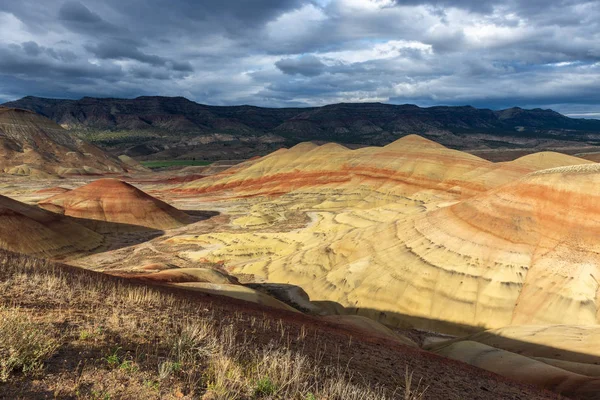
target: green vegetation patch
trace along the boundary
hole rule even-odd
[[[176,166],[206,166],[211,164],[211,161],[193,160],[158,160],[154,161],[141,161],[140,163],[144,166],[148,168],[153,169],[166,168]]]

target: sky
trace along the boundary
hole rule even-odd
[[[342,102],[379,102],[421,105],[467,105],[496,109],[516,106],[550,108],[574,117],[600,118],[600,1],[568,0],[253,0],[238,1],[222,0],[0,0],[0,103],[28,95],[76,99],[86,96],[131,98],[144,95],[182,96],[201,103],[217,105],[249,104],[268,107],[313,106]]]

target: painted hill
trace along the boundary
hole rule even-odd
[[[39,206],[54,212],[74,217],[158,229],[170,229],[182,226],[190,222],[189,215],[145,193],[131,185],[116,179],[100,179],[79,188],[51,197],[40,202]]]
[[[0,248],[5,250],[43,257],[59,257],[74,253],[81,253],[92,250],[100,246],[103,242],[102,236],[76,223],[56,214],[17,201],[0,195]]]
[[[0,172],[16,175],[24,175],[43,178],[54,175],[77,174],[84,174],[121,173],[125,171],[125,165],[117,159],[109,155],[99,148],[71,135],[54,122],[30,111],[0,107]]]
[[[318,146],[310,142],[301,143],[289,149],[282,149],[262,158],[210,177],[188,183],[182,187],[182,191],[195,194],[228,191],[238,195],[279,194],[310,187],[321,187],[328,190],[335,190],[344,198],[351,196],[357,198],[357,191],[372,192],[370,196],[363,194],[359,201],[363,203],[392,203],[391,196],[396,195],[404,199],[437,196],[438,201],[466,198],[503,184],[511,182],[531,172],[551,167],[590,163],[586,160],[562,154],[549,152],[526,156],[511,162],[493,163],[470,154],[447,148],[435,142],[416,135],[408,135],[383,147],[369,147],[353,150],[332,143]],[[417,202],[430,202],[424,198]]]
[[[344,103],[312,108],[288,108],[276,109],[246,106],[233,106],[221,107],[198,104],[181,97],[140,97],[133,99],[95,98],[86,97],[79,100],[56,100],[29,96],[5,105],[31,110],[49,118],[81,136],[109,148],[117,154],[126,153],[131,156],[176,157],[200,157],[206,159],[225,159],[229,157],[263,155],[285,144],[289,146],[305,141],[331,141],[364,145],[385,145],[409,134],[419,134],[435,140],[447,146],[464,150],[514,147],[539,148],[583,142],[596,143],[600,137],[600,121],[569,118],[551,110],[513,108],[496,111],[471,107],[435,107],[423,108],[413,105],[396,105],[376,103]]]
[[[516,324],[598,324],[598,254],[600,250],[598,246],[600,200],[595,189],[600,182],[600,170],[596,164],[542,170],[518,181],[455,204],[395,222],[387,222],[352,230],[330,242],[268,262],[253,260],[239,269],[243,272],[266,276],[269,281],[293,283],[303,287],[311,297],[338,302],[351,309],[394,325],[407,322],[426,328],[439,330],[445,321],[456,326],[485,327],[500,327]],[[342,217],[338,215],[335,220],[342,222]]]
[[[217,175],[186,184],[181,191],[190,195],[206,194],[211,196],[257,198],[249,213],[232,222],[241,226],[272,226],[281,220],[282,210],[306,211],[312,220],[305,229],[284,233],[229,232],[171,238],[169,243],[196,244],[213,249],[199,254],[202,259],[224,262],[239,273],[252,275],[270,282],[287,283],[303,287],[313,300],[339,303],[350,313],[359,313],[394,326],[413,326],[456,333],[478,327],[499,327],[515,324],[540,323],[597,324],[597,264],[600,199],[593,188],[600,183],[600,170],[597,165],[573,157],[548,153],[496,164],[459,151],[449,149],[416,136],[407,136],[385,147],[349,150],[337,145],[317,146],[305,144],[270,155],[230,174]]]

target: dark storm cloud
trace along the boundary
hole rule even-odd
[[[58,19],[69,29],[76,32],[85,33],[93,33],[104,34],[121,30],[115,26],[105,21],[97,14],[78,1],[70,1],[63,4],[58,11]]]
[[[100,2],[90,0],[0,1],[0,99],[11,99],[26,95],[77,97],[85,95],[134,96],[143,94],[182,95],[198,101],[215,104],[314,105],[340,101],[384,101],[432,104],[468,104],[491,107],[547,105],[586,114],[585,104],[600,103],[600,2],[583,0],[254,0],[243,1],[225,0],[107,0]]]
[[[293,75],[297,74],[309,77],[319,75],[323,72],[325,65],[317,57],[310,55],[297,58],[290,58],[279,60],[275,64],[279,70],[286,74]]]
[[[100,42],[96,44],[84,46],[92,54],[101,59],[130,59],[157,66],[162,66],[167,63],[167,59],[159,56],[145,53],[138,49],[138,44],[131,40],[119,38]]]
[[[41,80],[58,78],[72,80],[84,78],[89,79],[99,78],[109,80],[113,80],[122,75],[122,69],[118,66],[111,64],[93,64],[83,60],[78,60],[75,54],[67,50],[57,50],[40,46],[34,42],[26,42],[20,45],[0,46],[0,73],[14,75],[24,79],[28,78]]]
[[[90,11],[89,9],[79,2],[73,1],[63,3],[58,12],[59,19],[69,24],[73,23],[77,25],[89,25],[106,24],[97,14]]]

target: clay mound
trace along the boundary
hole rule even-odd
[[[67,220],[63,217],[37,207],[28,205],[0,195],[0,248],[15,252],[44,257],[60,257],[80,252],[90,251],[102,245],[104,240],[102,236],[74,222]]]
[[[22,164],[17,166],[5,168],[4,171],[7,174],[12,175],[25,176],[38,179],[44,179],[57,178],[57,176],[51,173],[49,173],[40,169],[26,164]]]
[[[566,166],[584,164],[590,164],[594,162],[585,159],[560,153],[547,151],[545,152],[540,152],[527,155],[506,163],[501,163],[516,166],[521,166],[529,168],[533,170],[538,170]]]
[[[65,193],[70,191],[71,189],[66,188],[59,186],[55,186],[57,187],[53,187],[41,189],[35,192],[36,194],[40,194],[53,195]]]
[[[435,243],[443,244],[444,250],[462,256],[451,263],[437,264],[447,270],[452,265],[460,266],[460,258],[468,262],[468,266],[457,269],[468,275],[461,279],[463,286],[456,286],[453,290],[469,290],[476,281],[487,281],[485,289],[473,292],[473,306],[484,300],[495,307],[482,316],[470,323],[486,321],[486,326],[498,327],[511,324],[547,324],[551,323],[582,324],[598,324],[597,309],[600,305],[596,294],[600,247],[597,238],[600,233],[600,197],[596,189],[600,183],[600,168],[594,164],[558,168],[536,172],[519,181],[436,212],[420,223],[419,230]]]
[[[302,154],[310,151],[315,149],[319,147],[318,145],[312,142],[302,142],[288,149],[280,149],[276,151],[280,154],[285,153],[289,154],[292,153],[298,153]]]
[[[417,147],[436,148],[441,149],[446,147],[436,142],[414,134],[410,134],[399,139],[383,147],[389,149],[398,149],[400,150],[407,147]]]
[[[172,285],[208,294],[213,294],[228,297],[253,303],[274,308],[297,312],[294,308],[270,296],[256,290],[237,284],[220,284],[191,282],[189,283],[177,283]]]
[[[172,283],[178,283],[195,282],[219,284],[235,284],[238,282],[235,278],[213,269],[201,268],[173,268],[175,269],[170,269],[148,274],[137,274],[132,276],[136,278],[143,279],[155,282]]]
[[[319,146],[312,150],[316,153],[321,154],[323,153],[328,154],[339,152],[343,153],[349,151],[350,149],[340,144],[336,143],[327,143],[320,146]]]
[[[368,334],[377,334],[399,343],[412,347],[419,347],[416,343],[410,339],[402,335],[396,333],[389,328],[369,318],[357,315],[333,315],[329,316],[324,316],[323,319],[359,329]]]
[[[480,332],[466,337],[431,345],[427,349],[441,355],[459,360],[522,382],[530,383],[577,398],[597,398],[600,388],[600,326],[544,325],[527,325],[525,326],[513,326]]]
[[[161,230],[177,228],[191,222],[190,217],[185,213],[145,193],[131,185],[116,179],[101,179],[68,192],[54,196],[40,202],[39,206],[54,212],[78,218],[138,226]]]
[[[30,111],[0,107],[0,171],[10,174],[26,175],[36,178],[45,178],[74,169],[84,174],[95,173],[103,174],[108,173],[121,173],[126,170],[125,164],[102,150],[72,135],[52,121]]]
[[[474,171],[463,176],[463,179],[468,181],[474,185],[493,187],[513,182],[518,179],[530,173],[550,168],[570,166],[584,164],[590,164],[591,162],[584,159],[560,153],[550,152],[541,152],[524,156],[509,162],[501,162],[494,164],[493,168],[486,172]],[[489,185],[489,182],[494,182],[494,185]]]
[[[425,191],[435,191],[443,196],[463,197],[484,191],[496,185],[490,180],[474,184],[462,178],[467,173],[482,174],[497,167],[493,163],[463,152],[449,149],[417,136],[407,136],[385,147],[370,147],[353,150],[332,143],[320,146],[310,143],[302,143],[284,151],[279,150],[247,166],[241,166],[231,174],[215,175],[213,179],[196,181],[182,186],[181,191],[191,193],[207,193],[230,191],[243,196],[274,194],[278,195],[300,190],[309,190],[313,188],[322,188],[346,191],[342,195],[352,194],[357,199],[356,190],[370,192],[379,199],[385,196],[392,202],[394,196],[403,197]],[[362,193],[359,198],[366,199],[369,193]]]
[[[571,325],[521,325],[519,326],[511,326],[482,332],[471,335],[463,339],[474,341],[497,348],[539,359],[561,361],[579,364],[588,364],[600,368],[600,325],[581,326]]]
[[[600,379],[571,372],[525,356],[496,348],[476,342],[467,340],[445,344],[440,344],[432,350],[437,354],[464,362],[509,378],[513,380],[531,384],[568,396],[576,398],[598,399],[600,391]]]

